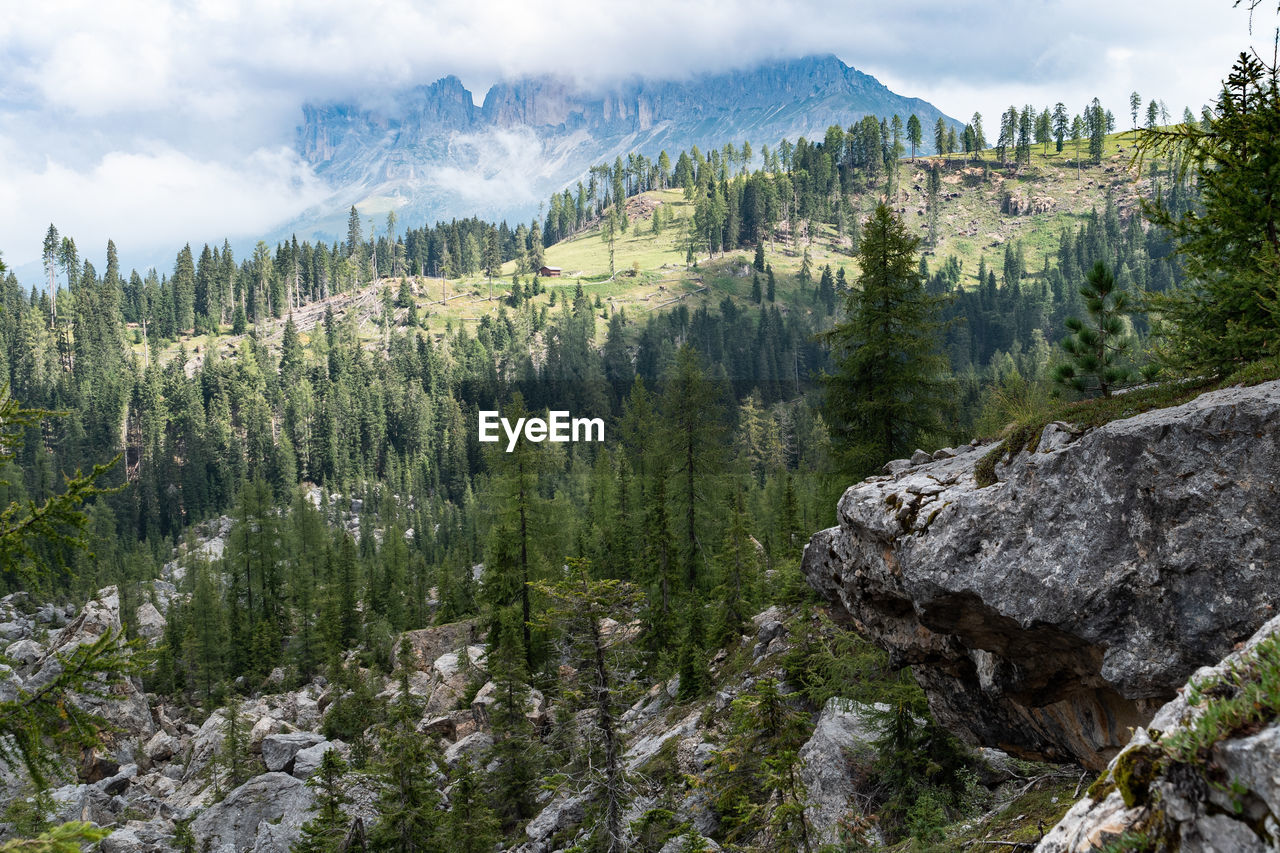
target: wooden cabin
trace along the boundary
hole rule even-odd
[[[549,266],[545,265],[539,268],[538,273],[540,277],[560,277],[562,274],[562,269],[557,266]]]

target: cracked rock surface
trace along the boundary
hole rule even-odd
[[[978,487],[974,467],[994,446],[951,449],[920,465],[904,460],[886,465],[887,473],[848,488],[838,506],[839,526],[815,534],[806,551],[803,568],[811,585],[904,665],[911,665],[939,721],[970,741],[1036,760],[1073,761],[1099,770],[1199,666],[1216,662],[1273,615],[1280,585],[1280,381],[1207,393],[1184,405],[1157,410],[1081,432],[1064,423],[1047,426],[1033,448],[995,466],[996,484]]]

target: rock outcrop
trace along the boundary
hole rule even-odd
[[[5,657],[18,667],[4,673],[0,696],[13,699],[20,688],[32,693],[51,683],[63,673],[64,659],[81,646],[92,644],[105,634],[112,634],[123,639],[119,593],[117,587],[105,587],[77,613],[74,609],[47,604],[35,609],[32,617],[21,613],[26,594],[16,593],[6,597],[0,605],[0,635],[13,640],[4,650]],[[100,736],[100,748],[86,757],[81,768],[82,781],[97,781],[132,760],[134,752],[156,733],[156,724],[139,678],[129,676],[100,696],[92,692],[71,695],[71,701],[81,708],[102,718],[108,725]]]
[[[1141,836],[1164,845],[1163,849],[1231,853],[1262,853],[1276,848],[1280,825],[1280,720],[1251,721],[1244,731],[1228,731],[1193,765],[1162,758],[1161,744],[1169,744],[1205,716],[1209,703],[1233,694],[1231,673],[1249,669],[1245,661],[1265,639],[1273,642],[1280,629],[1280,617],[1265,624],[1244,647],[1214,666],[1200,669],[1176,698],[1160,709],[1146,728],[1138,729],[1129,745],[1112,760],[1105,774],[1042,840],[1036,853],[1083,853],[1101,848],[1127,834],[1132,838]],[[1205,701],[1191,702],[1192,684],[1221,686],[1208,689]]]
[[[1130,728],[1144,725],[1197,667],[1216,661],[1271,617],[1280,593],[1280,382],[1210,392],[1182,406],[1153,411],[1083,432],[1061,423],[1048,426],[1028,448],[990,468],[992,447],[947,449],[918,465],[904,460],[846,491],[838,506],[839,526],[815,534],[805,553],[804,570],[812,586],[892,654],[896,664],[911,665],[939,721],[971,741],[1030,758],[1075,761],[1100,770],[1128,740]],[[996,482],[980,487],[976,470],[985,466]]]
[[[302,825],[307,819],[313,796],[303,781],[283,773],[274,772],[257,776],[227,794],[225,799],[201,812],[191,825],[192,833],[210,853],[235,853],[256,847],[261,831],[270,826],[278,827],[271,836],[283,844],[269,846],[274,852],[287,853],[290,844],[298,839]],[[280,827],[291,831],[281,834]]]
[[[808,797],[806,816],[818,844],[838,844],[840,826],[857,808],[857,794],[868,781],[878,754],[873,742],[878,736],[867,706],[852,702],[833,699],[823,708],[812,735],[798,753],[802,764],[801,775]]]

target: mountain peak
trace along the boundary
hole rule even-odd
[[[833,124],[849,126],[865,116],[918,115],[927,126],[945,115],[926,102],[898,94],[829,53],[768,60],[745,68],[699,73],[683,79],[633,78],[591,88],[571,79],[548,74],[517,77],[496,82],[477,107],[473,95],[454,74],[404,90],[377,108],[348,104],[306,105],[297,150],[335,190],[322,215],[291,224],[301,232],[330,238],[341,233],[349,206],[380,197],[403,200],[401,215],[426,220],[459,216],[522,217],[531,214],[546,195],[580,179],[592,165],[635,151],[653,157],[665,148],[671,155],[695,145],[705,149],[748,140],[758,147],[800,137],[819,138]]]

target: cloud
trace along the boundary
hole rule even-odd
[[[77,169],[50,158],[38,169],[14,168],[16,140],[0,136],[0,231],[10,242],[5,251],[6,261],[16,266],[36,260],[49,222],[75,238],[83,256],[97,261],[104,253],[107,239],[114,239],[126,265],[144,262],[159,248],[263,233],[300,209],[320,199],[324,191],[290,148],[258,149],[236,162],[201,161],[158,142],[143,152],[109,152],[87,169]]]
[[[1224,0],[1173,0],[1117,3],[1111,0],[1044,0],[999,4],[974,0],[917,0],[908,4],[827,0],[644,0],[486,0],[477,4],[440,0],[60,0],[54,3],[0,5],[0,132],[5,133],[0,193],[10,203],[0,215],[0,247],[12,261],[39,251],[35,223],[53,220],[83,243],[116,228],[117,237],[151,245],[266,227],[274,214],[297,212],[315,197],[304,168],[281,150],[291,144],[303,102],[386,100],[403,88],[455,73],[479,96],[501,77],[550,73],[600,85],[635,75],[673,79],[801,54],[832,52],[903,94],[926,98],[953,116],[996,115],[1011,103],[1044,106],[1062,100],[1075,112],[1096,94],[1124,121],[1129,90],[1166,101],[1176,114],[1212,99],[1235,54],[1249,43],[1248,13]],[[1264,43],[1275,21],[1268,4],[1255,13],[1253,39]],[[480,199],[498,191],[493,175],[471,187]],[[461,187],[475,178],[458,172],[438,176]]]
[[[446,194],[455,195],[463,203],[473,204],[477,210],[485,211],[527,207],[541,200],[540,188],[535,189],[535,180],[543,170],[542,143],[530,129],[490,130],[475,134],[459,134],[450,141],[450,160],[467,164],[443,166],[433,171],[428,180],[430,185]]]

